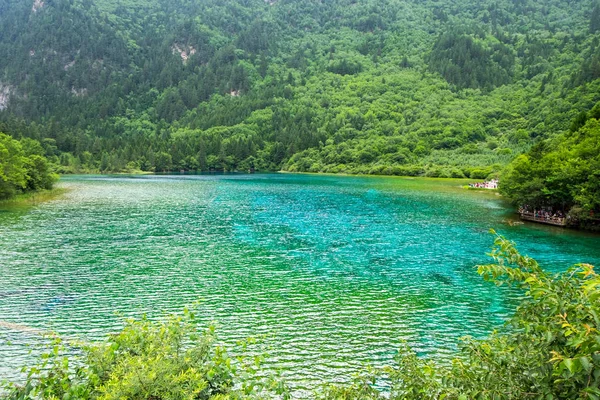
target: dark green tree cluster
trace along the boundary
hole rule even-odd
[[[502,329],[493,332],[487,339],[464,338],[458,353],[451,363],[438,363],[419,358],[406,344],[400,351],[394,364],[388,367],[372,370],[347,385],[313,383],[320,387],[311,397],[322,400],[390,400],[541,399],[600,399],[600,327],[599,314],[600,277],[589,264],[575,265],[565,272],[554,275],[543,270],[536,261],[519,253],[512,242],[498,236],[491,254],[496,264],[477,267],[479,274],[487,281],[515,286],[524,291],[524,296],[514,315]],[[288,399],[291,394],[283,381],[260,372],[254,358],[247,358],[247,347],[238,348],[238,357],[230,357],[224,348],[215,344],[213,330],[198,330],[193,314],[187,309],[182,316],[172,316],[164,322],[153,322],[147,319],[128,320],[122,332],[110,336],[105,342],[88,344],[64,342],[56,338],[50,351],[43,355],[41,365],[29,368],[26,382],[21,385],[9,384],[1,397],[8,400],[32,398],[49,399],[189,399]]]
[[[525,154],[519,156],[511,163],[503,174],[500,188],[501,192],[518,205],[528,205],[534,208],[548,207],[569,212],[571,218],[581,224],[597,224],[600,220],[600,102],[587,113],[580,114],[573,122],[569,131],[555,138],[537,143]]]
[[[438,72],[450,83],[459,88],[480,88],[486,90],[509,83],[513,75],[515,57],[511,49],[494,37],[485,37],[485,33],[481,31],[481,38],[453,31],[440,35],[428,59],[429,66],[432,70]]]
[[[600,3],[596,3],[593,8],[590,19],[590,32],[593,33],[600,31]]]
[[[52,165],[44,155],[45,151],[42,147],[39,142],[31,139],[25,138],[20,141],[14,139],[6,134],[0,133],[0,199],[6,199],[20,193],[51,189],[53,184],[59,178],[53,171]]]

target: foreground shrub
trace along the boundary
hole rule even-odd
[[[163,322],[155,322],[144,318],[140,320],[127,320],[124,328],[120,333],[110,336],[105,342],[75,346],[80,351],[73,356],[73,344],[66,345],[59,339],[55,339],[50,351],[42,355],[42,363],[27,370],[27,381],[23,386],[8,384],[5,399],[96,399],[100,400],[141,399],[153,400],[172,399],[220,400],[250,398],[254,399],[281,398],[287,398],[285,387],[272,378],[259,378],[255,375],[259,365],[259,357],[231,359],[223,347],[215,344],[214,328],[198,331],[193,313],[186,309],[182,316],[173,315]]]

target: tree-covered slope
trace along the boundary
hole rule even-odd
[[[600,7],[592,1],[524,0],[465,1],[335,0],[325,2],[288,0],[154,0],[150,1],[78,0],[0,0],[0,129],[17,137],[26,136],[41,140],[48,154],[68,170],[242,170],[255,169],[483,177],[498,170],[537,141],[564,132],[574,117],[600,100]]]
[[[598,230],[600,221],[598,213],[600,209],[600,102],[587,113],[582,113],[574,120],[569,131],[556,137],[537,143],[525,154],[520,155],[509,164],[500,187],[502,193],[516,204],[534,209],[548,208],[552,210],[568,211],[567,217],[575,224],[592,229]]]

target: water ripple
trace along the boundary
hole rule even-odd
[[[15,378],[17,368],[28,361],[27,346],[40,340],[35,332],[53,330],[62,335],[96,339],[120,328],[119,312],[129,317],[146,313],[154,319],[201,298],[200,314],[204,322],[218,321],[220,340],[228,345],[248,336],[266,335],[265,343],[271,346],[269,368],[280,369],[300,395],[324,380],[341,381],[368,364],[381,365],[391,362],[401,340],[407,340],[421,355],[446,358],[456,349],[457,339],[464,335],[483,336],[509,316],[518,294],[484,284],[472,266],[485,261],[492,239],[486,230],[493,227],[517,241],[529,255],[539,258],[547,268],[559,269],[580,261],[600,264],[599,237],[529,225],[512,227],[501,222],[508,217],[501,200],[492,195],[462,191],[451,181],[283,175],[241,176],[151,177],[67,177],[61,184],[72,189],[66,197],[29,210],[11,210],[0,214],[0,377]]]

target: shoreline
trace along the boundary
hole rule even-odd
[[[126,172],[122,171],[116,172],[101,172],[97,171],[60,173],[60,176],[85,175],[100,175],[104,176],[117,175],[158,175],[202,175],[225,174],[239,174],[243,175],[266,174],[279,174],[302,175],[335,176],[377,177],[383,177],[413,179],[422,179],[424,178],[434,180],[473,180],[473,178],[465,177],[435,177],[423,175],[406,175],[384,174],[371,174],[359,173],[337,172],[311,172],[280,170],[257,170],[253,172],[249,172],[245,170],[235,171],[170,171],[158,172],[137,170],[137,171]]]
[[[54,187],[53,189],[20,194],[8,199],[0,200],[0,209],[3,209],[11,207],[20,207],[33,206],[53,200],[58,199],[71,190],[64,187]]]
[[[271,174],[275,175],[279,174],[284,175],[298,175],[330,177],[346,177],[369,178],[386,178],[404,180],[425,180],[433,182],[457,183],[451,187],[458,189],[491,194],[502,197],[497,189],[486,189],[470,188],[465,183],[473,181],[471,178],[437,177],[422,176],[400,175],[368,174],[363,174],[324,172],[303,172],[280,170],[261,170],[256,172],[240,171],[193,171],[181,172],[177,171],[169,172],[158,172],[140,171],[127,173],[125,172],[112,172],[108,173],[90,172],[60,174],[61,177],[80,176],[104,176],[104,177],[117,176],[190,176],[249,175],[266,175]]]

